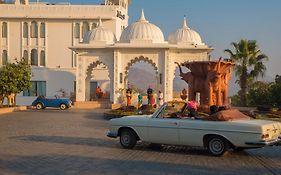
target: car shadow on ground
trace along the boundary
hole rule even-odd
[[[116,175],[139,174],[159,175],[162,174],[206,174],[210,175],[215,174],[246,174],[250,175],[259,173],[264,174],[269,173],[262,167],[256,167],[253,165],[247,166],[236,164],[236,166],[231,168],[229,167],[221,166],[225,161],[221,159],[217,160],[217,164],[202,164],[191,161],[169,163],[160,161],[138,159],[134,158],[130,159],[120,159],[119,157],[109,158],[105,158],[97,156],[88,156],[66,155],[54,154],[50,155],[22,156],[13,156],[8,158],[2,157],[0,159],[1,164],[0,168],[5,172],[11,173],[30,174],[54,174],[58,175],[67,174],[112,174]],[[280,168],[275,169],[276,173],[281,172]]]
[[[73,145],[91,146],[98,147],[108,148],[123,149],[120,145],[118,140],[105,139],[101,138],[86,138],[76,137],[54,136],[43,136],[32,135],[28,136],[23,136],[11,137],[11,139],[15,139],[24,141],[37,142],[43,142],[60,144]],[[210,155],[207,150],[207,149],[199,147],[174,146],[166,145],[162,145],[159,149],[159,147],[150,146],[150,144],[148,143],[138,142],[136,146],[135,146],[133,150],[149,152],[156,152],[178,154],[196,155],[199,156],[210,156]],[[239,152],[235,152],[231,151],[227,154],[233,155],[246,156],[248,155],[248,153],[243,151]]]

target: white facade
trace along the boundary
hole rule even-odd
[[[55,96],[62,88],[68,95],[75,94],[76,68],[77,55],[68,47],[74,47],[84,40],[83,38],[86,33],[96,27],[100,17],[107,29],[115,34],[116,38],[119,38],[123,30],[128,24],[128,6],[131,0],[108,0],[104,3],[100,5],[81,5],[59,4],[35,3],[28,3],[28,1],[22,1],[16,0],[14,4],[0,4],[0,66],[7,62],[14,62],[15,58],[20,59],[24,57],[28,59],[32,66],[32,80],[35,85],[32,92],[18,95],[17,102],[20,104],[30,104],[36,95]],[[98,73],[104,69],[99,67],[94,70],[93,74],[101,74],[101,76],[92,76],[92,80],[100,81],[103,82],[107,78],[100,78],[104,74]]]
[[[198,33],[189,28],[185,19],[182,26],[169,35],[168,39],[166,40],[160,28],[146,20],[143,11],[138,21],[128,26],[128,6],[131,0],[106,0],[102,5],[79,5],[61,4],[29,3],[28,1],[16,0],[14,4],[0,4],[0,66],[7,62],[12,62],[16,59],[27,58],[32,66],[32,78],[33,88],[31,91],[20,94],[17,98],[17,103],[28,105],[38,95],[54,96],[63,91],[69,96],[75,94],[76,100],[80,102],[92,100],[92,95],[94,90],[91,84],[92,82],[101,87],[103,92],[107,94],[113,104],[120,103],[123,93],[119,90],[127,88],[128,80],[128,73],[131,66],[138,62],[143,61],[152,65],[158,82],[155,91],[161,90],[164,95],[164,101],[172,100],[173,96],[173,82],[176,67],[175,62],[182,63],[188,61],[208,60],[208,54],[213,50],[203,43]]]
[[[127,79],[129,70],[132,65],[138,62],[143,61],[149,63],[154,67],[157,78],[158,84],[156,91],[161,90],[164,94],[164,101],[169,101],[173,99],[173,83],[176,67],[175,62],[182,63],[189,61],[205,61],[209,59],[208,54],[213,50],[202,42],[199,34],[189,28],[186,23],[186,19],[184,19],[183,25],[174,33],[170,34],[169,41],[166,41],[161,30],[156,26],[145,19],[143,11],[142,10],[139,20],[134,23],[129,25],[122,33],[119,41],[114,40],[114,35],[109,33],[106,27],[100,22],[99,26],[91,31],[85,37],[83,42],[70,48],[77,53],[77,66],[76,79],[77,85],[76,100],[81,102],[86,101],[89,97],[90,75],[93,68],[101,64],[106,66],[109,72],[110,86],[110,99],[113,104],[118,104],[123,100],[119,98],[124,95],[124,91],[120,93],[120,89],[126,89],[128,84]]]

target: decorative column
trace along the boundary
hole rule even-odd
[[[173,86],[174,66],[173,59],[169,57],[169,50],[166,50],[164,56],[164,74],[164,100],[165,102],[174,100],[173,99]]]
[[[119,51],[120,50],[114,50],[114,54],[113,73],[112,79],[110,79],[111,83],[111,100],[113,103],[114,104],[118,104],[119,102],[118,98],[122,95],[118,93],[119,89],[122,85],[121,86],[120,81],[121,65],[121,57]],[[122,76],[122,83],[124,83],[124,80]]]
[[[76,101],[79,102],[84,102],[85,100],[85,88],[86,88],[85,86],[86,70],[85,70],[86,68],[84,64],[84,60],[82,58],[78,53],[77,55],[77,60],[78,66],[76,68]]]

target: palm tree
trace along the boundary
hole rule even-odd
[[[247,94],[248,86],[252,83],[254,79],[258,78],[260,76],[264,76],[266,69],[265,65],[264,65],[263,61],[269,59],[266,55],[261,53],[261,50],[258,49],[257,42],[254,40],[240,40],[239,43],[232,42],[231,44],[234,48],[234,51],[229,50],[231,49],[226,49],[225,52],[230,54],[230,58],[236,63],[235,70],[236,76],[240,77],[239,78],[237,82],[239,85],[241,89],[239,93],[241,103],[243,106],[247,105]]]

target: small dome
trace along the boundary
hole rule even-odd
[[[105,42],[107,44],[114,44],[116,42],[116,38],[115,34],[111,31],[103,27],[101,19],[100,19],[98,27],[91,30],[92,31],[87,32],[83,39],[83,43],[88,44],[94,43],[97,42]]]
[[[164,36],[160,28],[153,24],[149,23],[145,18],[143,10],[142,9],[141,15],[139,20],[132,24],[127,27],[122,33],[120,38],[120,42],[129,42],[134,40],[137,41],[151,41],[154,43],[163,43],[164,41]]]
[[[186,18],[184,18],[183,24],[182,28],[180,28],[175,32],[171,33],[168,38],[169,43],[174,44],[181,44],[179,43],[188,44],[192,44],[205,45],[202,42],[200,35],[195,31],[191,29],[187,26]]]

